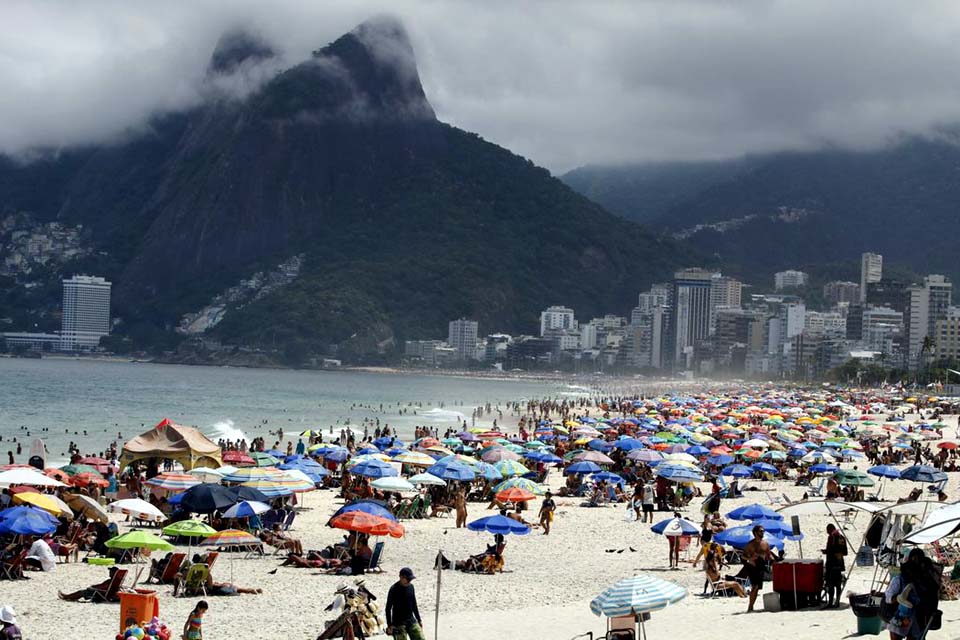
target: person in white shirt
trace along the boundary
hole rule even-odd
[[[54,570],[56,563],[56,558],[49,544],[49,535],[36,540],[31,546],[25,559],[25,563],[29,566],[35,567],[45,572]]]

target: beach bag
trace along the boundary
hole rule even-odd
[[[636,513],[632,504],[628,503],[623,515],[623,520],[626,522],[631,522],[637,520]]]

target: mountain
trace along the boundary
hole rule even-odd
[[[312,54],[311,59],[271,75],[258,89],[240,97],[224,90],[223,74],[253,72],[257,64],[276,64],[270,47],[240,33],[223,39],[211,58],[209,100],[197,109],[161,117],[123,143],[71,150],[23,165],[6,158],[0,165],[0,214],[19,212],[81,230],[94,246],[83,258],[61,265],[59,272],[83,269],[115,279],[115,312],[135,342],[168,345],[186,313],[209,312],[208,334],[228,344],[285,351],[292,359],[330,352],[361,361],[390,351],[399,339],[445,337],[447,321],[463,316],[479,319],[482,331],[533,332],[541,308],[562,302],[586,316],[630,309],[638,290],[694,259],[686,248],[605,211],[528,161],[477,136],[438,121],[420,83],[413,50],[401,24],[391,18],[375,18]]]
[[[580,193],[618,215],[639,222],[652,222],[663,216],[673,207],[707,188],[730,180],[746,171],[757,162],[752,157],[733,160],[690,162],[656,162],[621,165],[589,165],[577,168],[561,176],[561,180]]]
[[[663,213],[648,222],[708,253],[729,272],[756,283],[768,283],[771,273],[791,267],[820,271],[825,279],[858,274],[860,253],[867,251],[882,253],[887,264],[920,273],[940,273],[960,279],[960,265],[954,257],[960,229],[960,135],[948,130],[937,136],[904,138],[879,150],[857,151],[838,149],[782,153],[729,162],[726,176],[712,183],[701,180],[703,172],[668,171],[649,186],[635,177],[650,175],[646,170],[606,172],[597,181],[609,180],[616,188],[606,188],[605,194],[617,193],[616,198],[598,197],[599,204],[624,211],[621,202],[642,201],[651,193],[663,193],[667,188],[686,193],[672,201]],[[722,176],[724,169],[716,169],[714,177]]]

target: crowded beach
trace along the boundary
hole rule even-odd
[[[210,442],[199,430],[165,420],[119,446],[97,451],[72,450],[69,464],[56,469],[34,455],[0,468],[2,557],[0,621],[26,638],[39,637],[55,624],[85,638],[243,637],[247,638],[418,637],[496,638],[665,637],[677,630],[719,637],[792,635],[799,638],[836,638],[857,634],[897,637],[954,637],[960,629],[960,549],[954,539],[960,526],[957,401],[893,388],[868,390],[792,389],[769,387],[689,390],[680,395],[598,397],[521,402],[496,415],[498,425],[422,427],[406,440],[386,426],[314,429],[237,441]]]

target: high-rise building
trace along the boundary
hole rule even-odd
[[[845,302],[853,304],[861,300],[860,293],[860,287],[856,282],[842,281],[832,281],[823,286],[823,294],[826,301],[832,305]]]
[[[868,252],[862,254],[861,261],[860,302],[867,302],[868,286],[871,283],[877,283],[882,280],[883,268],[882,270],[883,260],[882,255]]]
[[[63,291],[61,337],[61,349],[68,351],[89,350],[97,348],[101,338],[109,335],[111,323],[110,315],[111,283],[101,277],[78,275],[62,281]]]
[[[643,311],[648,311],[656,307],[666,306],[668,304],[670,289],[670,285],[666,283],[659,283],[651,286],[650,291],[638,295],[638,308]]]
[[[578,327],[574,312],[572,309],[560,306],[552,306],[541,312],[540,323],[540,336],[542,337],[553,331],[573,331],[578,329]]]
[[[774,279],[775,289],[779,291],[786,288],[807,286],[808,276],[805,272],[794,270],[787,270],[776,273]]]
[[[935,351],[937,359],[945,359],[960,360],[960,307],[949,307],[945,314],[936,322],[935,343]]]
[[[463,319],[450,321],[448,327],[448,338],[447,342],[454,351],[456,359],[460,361],[466,361],[474,358],[476,354],[478,334],[478,322],[473,320]]]
[[[895,345],[898,341],[898,337],[903,334],[904,320],[904,314],[888,307],[882,307],[868,306],[862,313],[861,343],[868,349],[891,356],[895,355]]]
[[[929,275],[924,280],[922,285],[914,285],[908,288],[909,302],[906,312],[904,322],[907,335],[907,348],[908,366],[914,367],[921,366],[923,357],[935,355],[929,348],[925,349],[926,338],[930,337],[935,339],[937,322],[944,318],[952,300],[952,283],[942,275]]]
[[[679,271],[674,274],[671,311],[673,331],[673,364],[686,368],[691,364],[695,344],[709,335],[711,308],[711,287],[714,273],[705,269],[694,268]]]
[[[716,272],[711,282],[711,307],[710,330],[711,335],[715,332],[716,326],[716,318],[717,314],[720,310],[739,309],[741,306],[742,288],[742,283],[734,278],[726,277]]]
[[[910,297],[908,290],[910,283],[901,280],[889,279],[881,279],[881,280],[867,284],[866,302],[871,305],[876,306],[885,306],[901,312],[906,312],[909,302]]]

